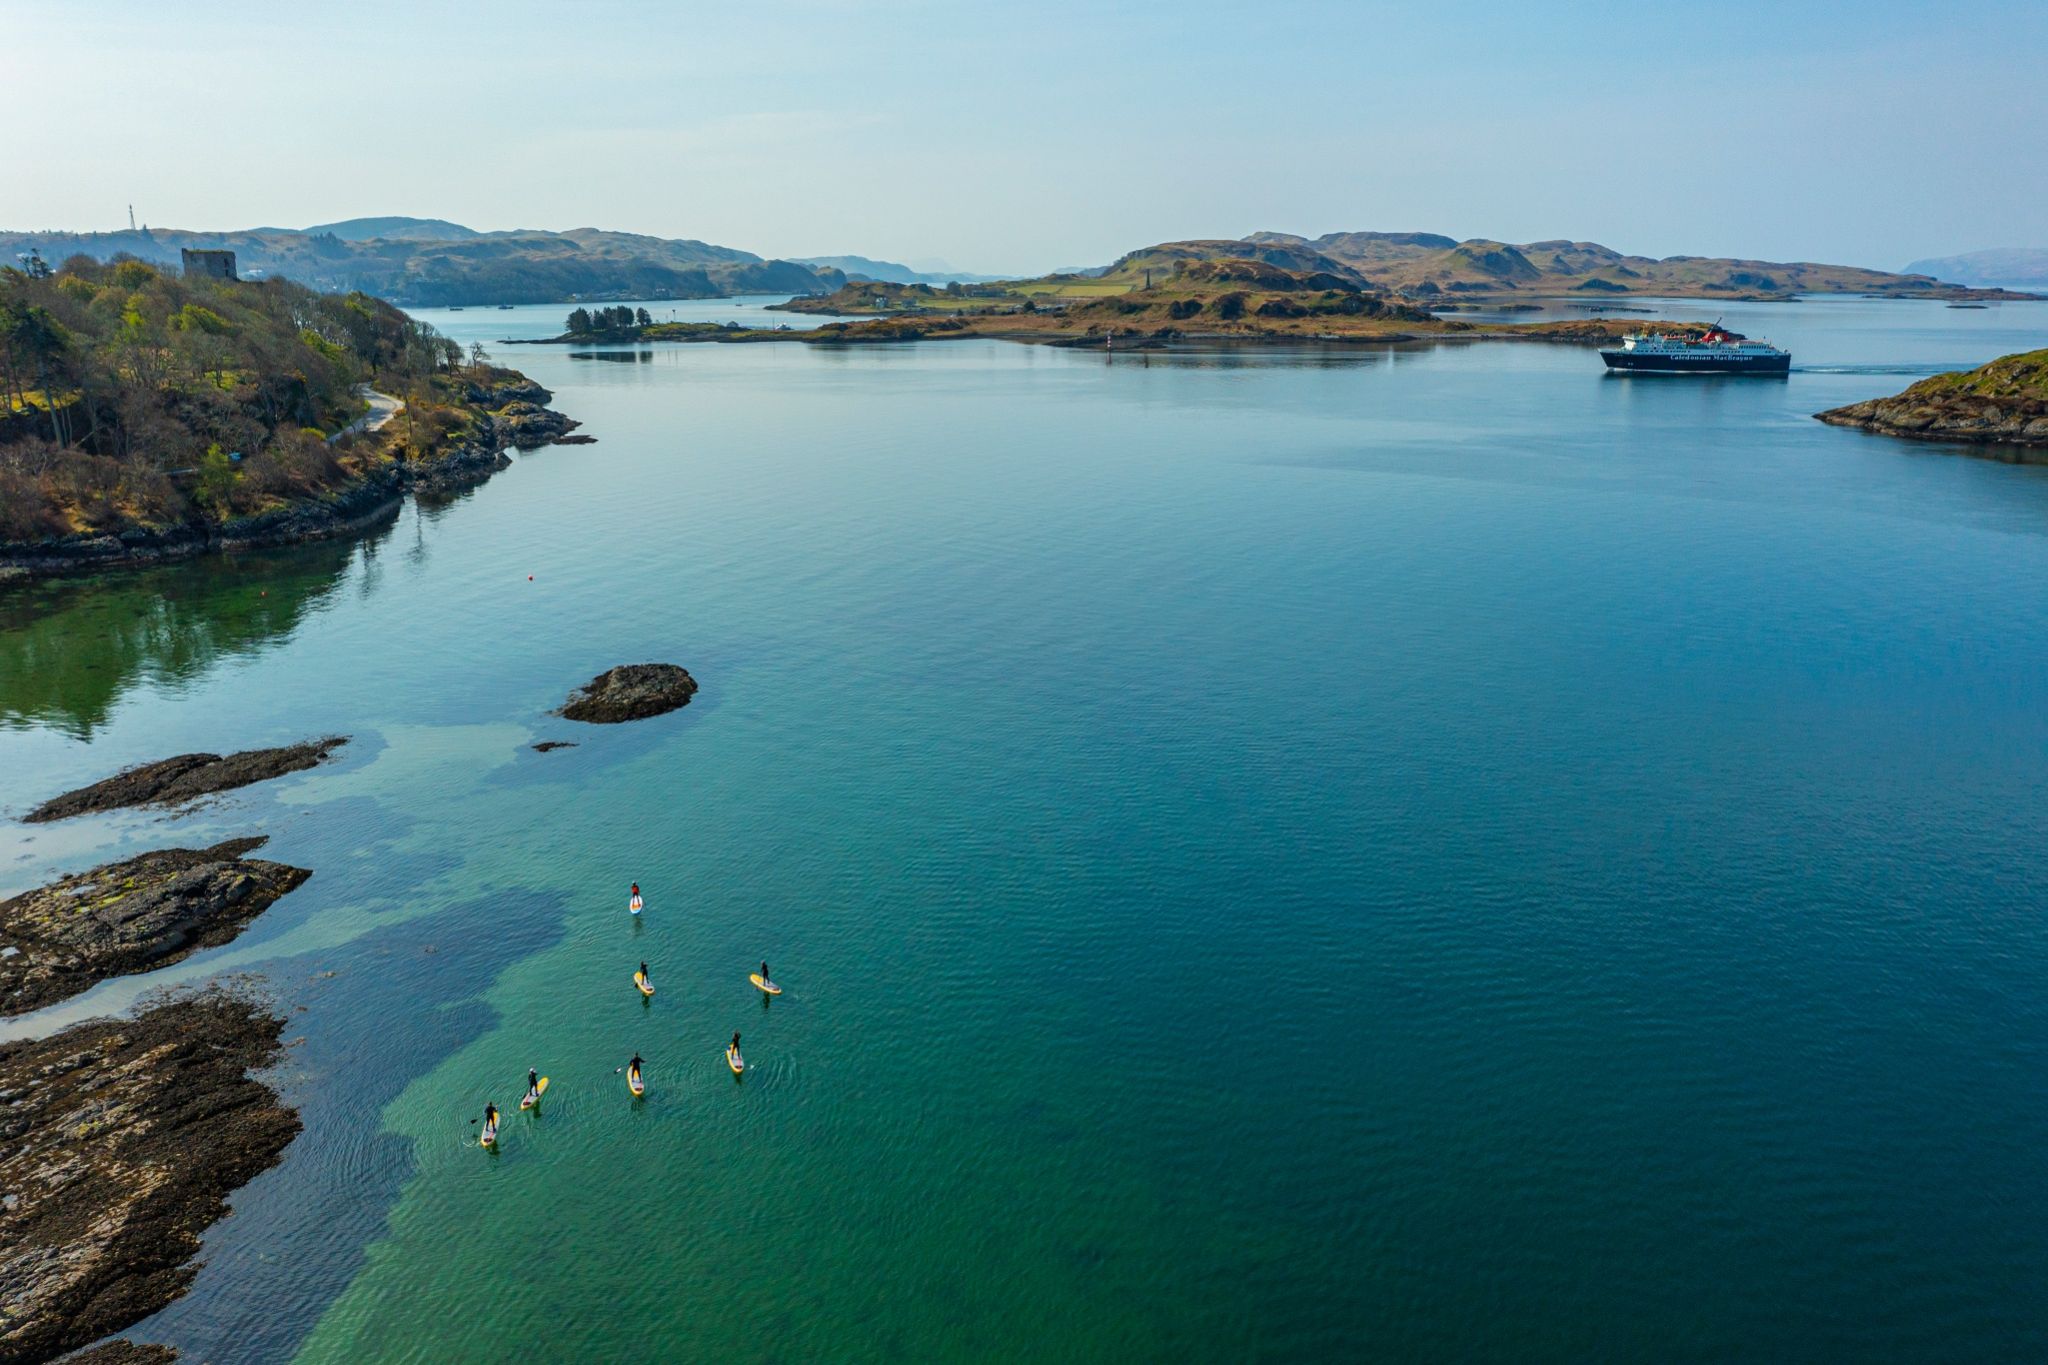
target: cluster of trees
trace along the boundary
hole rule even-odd
[[[576,308],[567,317],[567,331],[572,334],[585,334],[606,332],[652,325],[653,319],[646,309],[619,305],[594,309]]]
[[[82,530],[225,517],[331,487],[352,473],[324,437],[361,410],[354,388],[364,382],[404,391],[463,364],[459,346],[366,294],[322,295],[281,278],[252,282],[183,279],[142,261],[75,258],[54,271],[33,258],[26,269],[0,269],[0,539],[27,539]]]

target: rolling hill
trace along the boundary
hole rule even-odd
[[[844,282],[843,274],[697,241],[598,230],[477,232],[435,219],[355,219],[316,230],[254,229],[220,232],[152,228],[102,233],[0,232],[0,260],[34,249],[53,266],[77,254],[104,262],[122,254],[157,265],[177,265],[181,248],[232,248],[244,277],[283,276],[324,292],[359,290],[403,305],[424,306],[566,301],[574,299],[705,298],[752,292],[797,294],[830,291]],[[400,232],[414,235],[344,237],[348,232]]]

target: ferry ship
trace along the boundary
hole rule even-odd
[[[1789,371],[1790,353],[1784,349],[1725,330],[1718,321],[1701,336],[1631,335],[1624,338],[1621,349],[1603,349],[1600,354],[1610,370],[1633,372],[1786,375]]]

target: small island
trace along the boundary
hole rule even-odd
[[[80,256],[54,270],[33,257],[25,269],[0,269],[0,580],[167,561],[212,551],[295,543],[354,532],[391,517],[407,492],[445,492],[475,485],[508,465],[506,446],[526,449],[565,438],[575,422],[548,408],[549,391],[365,294],[323,295],[280,277],[253,282],[198,270],[181,277],[134,259],[102,264]]]
[[[696,680],[682,667],[664,662],[619,666],[600,674],[576,691],[558,713],[565,719],[598,724],[611,724],[660,715],[686,705],[699,689]]]
[[[1606,344],[1638,330],[1699,331],[1707,324],[1601,317],[1532,323],[1478,323],[1440,317],[1426,308],[1389,298],[1338,272],[1293,270],[1249,258],[1193,261],[1135,287],[1103,287],[1083,296],[1051,295],[1020,286],[859,283],[827,295],[796,299],[771,307],[801,313],[871,316],[867,321],[828,323],[810,330],[744,328],[736,324],[655,322],[642,311],[623,307],[572,312],[567,333],[526,344],[674,342],[746,343],[787,342],[821,346],[983,338],[1066,346],[1144,349],[1183,344],[1402,342],[1442,339]]]
[[[1923,380],[1890,397],[1868,400],[1814,414],[1820,421],[1908,439],[1962,443],[1979,447],[1978,453],[2018,462],[2048,462],[2048,348],[2005,356],[1971,371],[1945,373]]]

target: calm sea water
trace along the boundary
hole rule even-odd
[[[1794,347],[1785,381],[1607,380],[1589,350],[1507,345],[1115,357],[982,342],[868,350],[695,346],[607,354],[508,348],[600,442],[527,454],[485,488],[366,539],[0,596],[0,769],[13,810],[136,760],[348,732],[339,763],[186,812],[0,828],[0,893],[130,850],[256,831],[316,875],[232,945],[10,1026],[35,1032],[223,971],[258,973],[293,1017],[281,1076],[309,1130],[210,1235],[195,1292],[138,1330],[212,1360],[704,1359],[2016,1360],[2047,1356],[2048,906],[2048,473],[1822,427],[1808,413],[2048,339],[2048,310],[1837,301],[1727,309],[1730,325]],[[615,662],[680,661],[705,689],[684,712],[624,727],[579,727],[548,716],[571,686]],[[428,314],[464,342],[557,328],[555,309]],[[483,1102],[515,1105],[529,1064],[553,1080],[541,1114],[509,1113],[496,1155],[470,1145]],[[650,1092],[634,1103],[615,1067],[643,1054]],[[765,957],[787,993],[768,1003],[745,980]],[[752,1069],[735,1082],[720,1049],[737,1029]],[[643,1004],[628,977],[645,959],[660,993]]]

